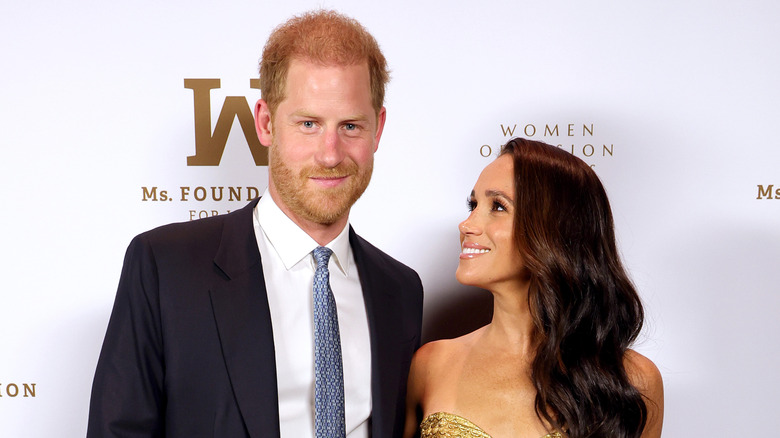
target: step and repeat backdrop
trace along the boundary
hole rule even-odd
[[[666,395],[665,436],[736,436],[780,430],[777,396],[780,391],[780,158],[780,26],[780,4],[774,1],[662,1],[643,4],[602,0],[537,2],[525,1],[444,2],[280,1],[4,2],[0,19],[0,224],[0,437],[77,437],[85,434],[90,386],[113,301],[125,248],[134,235],[165,223],[194,220],[238,209],[266,189],[267,163],[253,129],[251,109],[258,98],[257,63],[269,31],[294,14],[318,7],[335,8],[361,21],[378,38],[393,71],[387,94],[387,122],[369,189],[353,210],[351,221],[357,232],[418,271],[425,285],[425,340],[458,336],[490,319],[490,297],[486,292],[461,286],[454,279],[459,249],[457,225],[467,214],[465,199],[481,171],[510,137],[521,136],[557,145],[592,165],[604,182],[612,202],[621,252],[646,305],[647,324],[635,348],[655,361],[664,376]]]

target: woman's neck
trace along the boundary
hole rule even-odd
[[[490,343],[508,352],[522,355],[526,357],[532,357],[534,346],[534,325],[528,301],[528,295],[527,290],[514,290],[506,292],[492,291],[494,300],[492,321],[485,329],[485,341]]]

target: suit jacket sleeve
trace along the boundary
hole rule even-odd
[[[144,233],[134,239],[128,248],[112,313],[94,379],[87,434],[89,438],[116,437],[169,437],[193,438],[208,437],[253,438],[278,436],[279,424],[273,338],[260,257],[255,241],[252,223],[254,201],[240,210],[202,220],[166,225]]]
[[[164,437],[163,409],[164,405],[164,370],[157,272],[155,260],[150,244],[140,235],[132,241],[127,250],[116,297],[94,378],[89,413],[87,437]]]

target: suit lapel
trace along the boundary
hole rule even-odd
[[[250,437],[279,436],[278,397],[272,327],[260,256],[253,227],[252,213],[257,200],[242,209],[225,217],[222,239],[214,263],[225,276],[209,290],[225,362],[235,397]]]
[[[397,323],[396,313],[400,307],[396,295],[387,289],[387,284],[393,284],[365,247],[363,242],[350,227],[350,240],[358,270],[368,318],[371,346],[372,380],[372,405],[371,432],[374,437],[392,437],[395,418],[388,416],[395,412],[398,399],[398,383],[401,349],[395,327]]]
[[[226,216],[220,246],[213,262],[225,276],[211,288],[210,295],[226,366],[237,402],[249,434],[252,438],[280,435],[278,398],[272,325],[261,261],[256,242],[252,216],[257,200],[243,208]],[[397,378],[401,373],[399,359],[403,350],[395,330],[400,306],[395,295],[387,287],[392,281],[367,249],[363,240],[350,228],[350,240],[358,270],[367,312],[371,343],[372,383],[372,406],[371,432],[374,437],[392,436],[395,419],[392,414],[397,411],[399,385],[406,385]]]

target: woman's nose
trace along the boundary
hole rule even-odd
[[[473,217],[474,211],[465,220],[460,223],[458,227],[461,234],[475,234],[477,231],[477,226],[476,228],[472,215]]]

